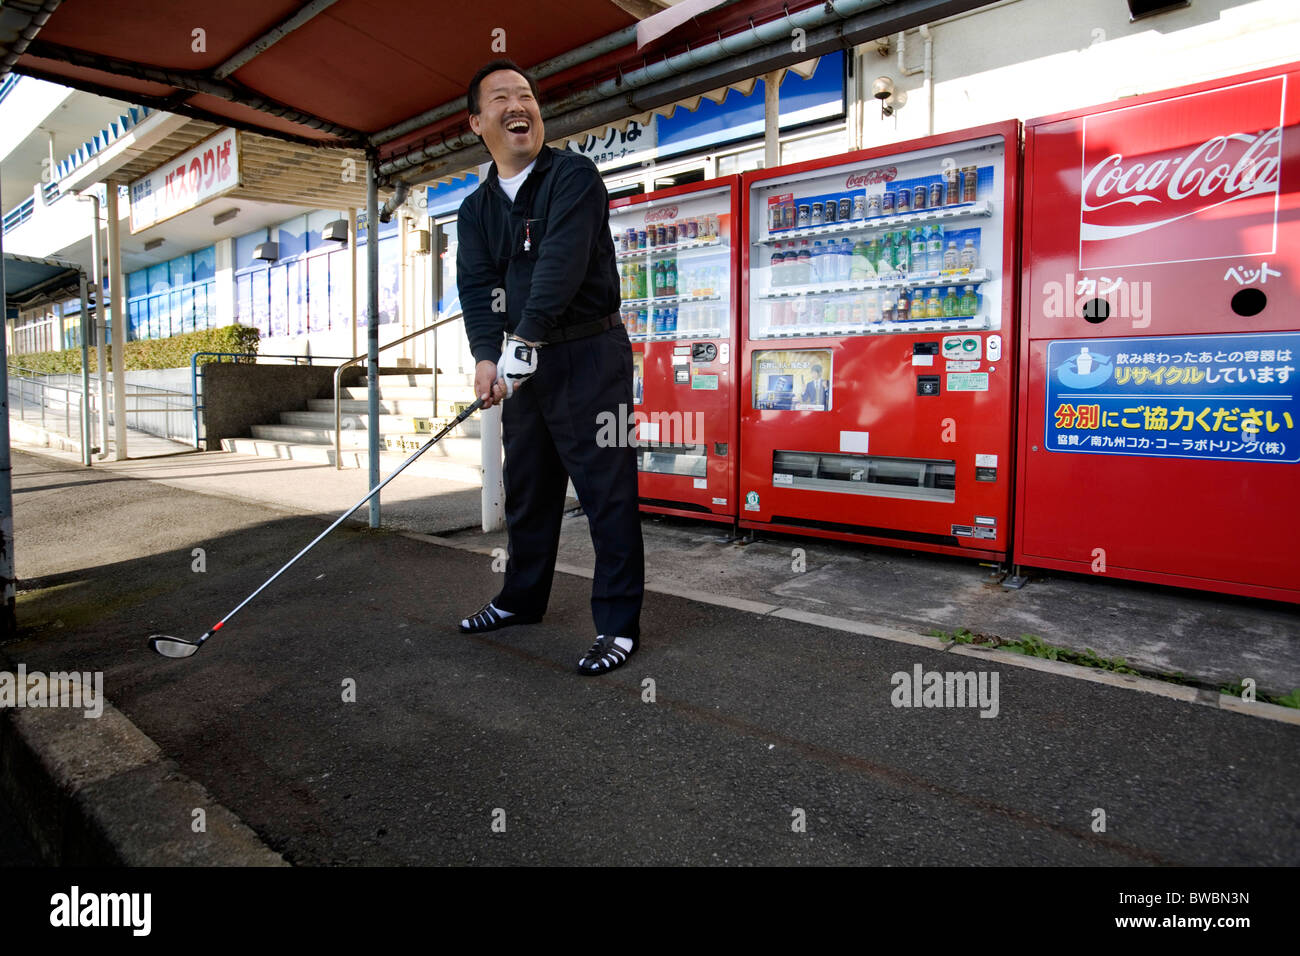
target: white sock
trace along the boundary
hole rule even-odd
[[[626,652],[631,652],[633,646],[633,642],[631,639],[622,637],[616,637],[614,641],[615,645],[616,645]]]
[[[490,604],[497,615],[504,619],[514,616],[515,612],[506,611],[496,606],[495,604]]]

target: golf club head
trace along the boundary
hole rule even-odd
[[[150,635],[149,640],[149,646],[160,655],[171,658],[186,658],[196,653],[199,648],[198,643],[175,638],[167,635]]]

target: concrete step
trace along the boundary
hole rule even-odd
[[[336,462],[333,445],[308,444],[275,441],[253,438],[237,438],[222,440],[223,451],[262,457],[332,465]],[[440,443],[409,466],[404,473],[445,479],[471,485],[481,485],[481,469],[476,453],[473,459],[448,457],[434,455],[444,443]],[[344,448],[341,461],[344,468],[369,469],[369,458],[365,449]],[[410,453],[380,452],[380,475],[390,474],[408,457]]]
[[[421,386],[427,388],[432,386],[433,377],[431,373],[380,373],[380,387],[393,386]],[[439,380],[439,387],[440,393],[444,387],[452,387],[458,385],[472,386],[473,378],[471,374],[458,375],[450,373],[443,373]]]
[[[380,430],[382,434],[391,431],[419,432],[423,426],[413,425],[397,429],[387,427],[386,421],[429,422],[429,429],[436,431],[457,414],[451,408],[442,408],[437,420],[427,414],[430,410],[428,401],[402,415],[392,414],[382,414],[385,405],[381,401]],[[306,412],[281,412],[281,423],[328,428],[333,428],[333,400],[309,400],[308,405],[311,410]],[[341,421],[354,421],[352,428],[366,429],[368,421],[368,407],[366,402],[348,399],[341,403]],[[465,421],[451,434],[462,437],[478,437],[481,433],[477,415]],[[403,400],[402,409],[407,409],[407,400]]]
[[[435,418],[432,401],[426,399],[387,399],[381,398],[378,404],[380,414],[399,415],[423,418]],[[368,415],[368,400],[343,398],[340,402],[341,413]],[[333,399],[312,399],[308,401],[308,410],[314,412],[328,412],[332,415],[334,408]]]
[[[274,442],[309,445],[334,445],[335,431],[331,428],[316,428],[293,425],[252,425],[253,438]],[[453,433],[444,437],[426,455],[441,457],[461,457],[477,462],[481,442],[478,437],[458,436]],[[380,433],[381,447],[408,454],[427,442],[432,436],[429,431],[418,432],[409,430]],[[343,428],[340,444],[344,449],[366,449],[369,445],[369,431]]]
[[[383,399],[409,399],[432,400],[431,386],[417,386],[399,385],[381,382],[380,394]],[[438,392],[439,402],[457,401],[472,402],[475,396],[472,384],[455,385],[440,382]],[[342,388],[342,397],[346,399],[359,399],[364,400],[368,398],[368,389],[365,385]]]
[[[289,411],[280,413],[280,424],[304,427],[333,429],[335,424],[333,411]],[[379,415],[379,429],[380,433],[399,432],[416,433],[427,430],[430,420],[413,416]],[[340,424],[344,430],[358,429],[363,430],[368,428],[369,419],[367,415],[350,413],[340,415]]]

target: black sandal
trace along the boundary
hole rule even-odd
[[[492,602],[488,602],[481,609],[460,622],[459,627],[461,633],[474,634],[483,633],[514,625],[522,625],[538,623],[540,618],[516,613],[504,618]]]
[[[601,635],[578,663],[579,672],[586,675],[592,675],[604,673],[620,667],[639,648],[639,638],[633,636],[631,649],[625,650],[615,643],[616,638],[623,635]]]

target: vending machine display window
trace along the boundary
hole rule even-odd
[[[618,216],[611,215],[621,284],[623,321],[633,342],[718,338],[729,334],[731,314],[731,269],[730,214],[717,212],[719,196],[702,195],[696,198],[653,201],[634,207],[641,221],[624,227]]]
[[[998,201],[1004,145],[1000,139],[898,155],[864,170],[838,170],[819,177],[764,183],[750,205],[762,218],[751,231],[753,238],[750,266],[750,337],[755,338],[902,333],[920,330],[985,330],[997,327],[1003,210]]]

